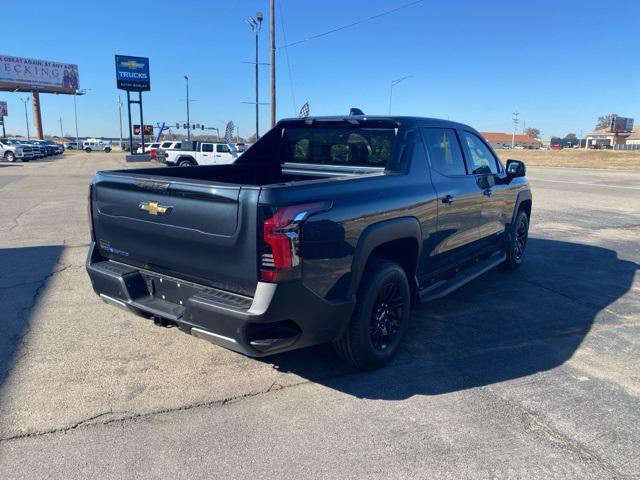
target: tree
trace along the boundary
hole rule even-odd
[[[529,136],[535,139],[539,139],[540,135],[540,130],[536,128],[530,127],[529,127],[524,130],[524,134]]]
[[[597,123],[595,127],[595,130],[607,129],[610,127],[612,119],[618,115],[614,113],[613,113],[611,114],[610,114],[598,117]]]
[[[573,141],[577,139],[577,135],[574,133],[567,133],[564,138],[569,141]]]
[[[247,142],[251,144],[255,143],[257,141],[257,137],[255,133],[253,133],[247,138]]]
[[[573,146],[578,144],[578,140],[576,134],[574,133],[567,133],[564,138],[564,145],[567,146],[573,147]]]

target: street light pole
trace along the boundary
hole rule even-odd
[[[247,21],[250,26],[252,31],[255,35],[255,113],[256,135],[256,140],[259,139],[259,77],[258,68],[259,64],[258,59],[258,35],[261,29],[263,18],[262,12],[257,12],[255,20],[253,17],[249,17]]]
[[[391,115],[393,88],[394,86],[411,77],[411,75],[410,75],[392,81],[390,85],[390,90],[389,107],[388,114]]]
[[[122,133],[122,108],[123,104],[121,99],[118,95],[117,101],[119,117],[119,123],[120,143],[120,150],[124,150],[123,146]]]
[[[25,98],[27,99],[19,97],[20,101],[24,104],[25,112],[25,117],[27,133],[27,140],[30,140],[30,135],[29,124],[27,106],[28,101],[29,103],[29,97]]]
[[[515,136],[518,123],[518,118],[519,112],[513,112],[513,129],[512,140],[511,149],[513,150],[515,146]]]
[[[60,116],[59,120],[60,126],[60,133],[61,133],[60,137],[62,138],[64,136],[63,132],[63,128],[62,119]]]
[[[275,29],[275,0],[270,0],[270,90],[271,112],[271,128],[275,127],[276,119],[276,63]]]
[[[189,79],[187,75],[183,75],[186,82],[186,95],[187,117],[187,123],[188,141],[192,140],[191,139],[190,132],[191,127],[190,122],[189,97]]]

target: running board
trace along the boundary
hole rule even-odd
[[[502,263],[506,258],[506,253],[499,253],[493,255],[486,259],[464,270],[459,274],[448,280],[444,280],[428,287],[420,291],[420,302],[427,302],[441,298],[459,288]]]

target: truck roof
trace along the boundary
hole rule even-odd
[[[462,128],[476,130],[465,124],[448,120],[434,118],[411,116],[389,116],[367,115],[344,115],[342,116],[321,116],[298,118],[284,118],[277,123],[288,124],[305,124],[309,125],[327,123],[356,123],[360,124],[365,123],[381,126],[384,124],[393,124],[397,126],[412,126],[435,127]]]

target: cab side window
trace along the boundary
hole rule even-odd
[[[202,152],[213,152],[213,144],[202,144]]]
[[[455,129],[439,128],[423,128],[424,140],[428,153],[432,168],[441,174],[449,176],[462,175],[467,174],[461,148]]]
[[[464,136],[471,155],[471,162],[470,169],[472,174],[481,174],[498,173],[497,160],[482,140],[474,134],[469,132],[464,132]]]
[[[230,148],[225,144],[218,144],[216,147],[216,151],[219,153],[228,153],[230,152]]]

